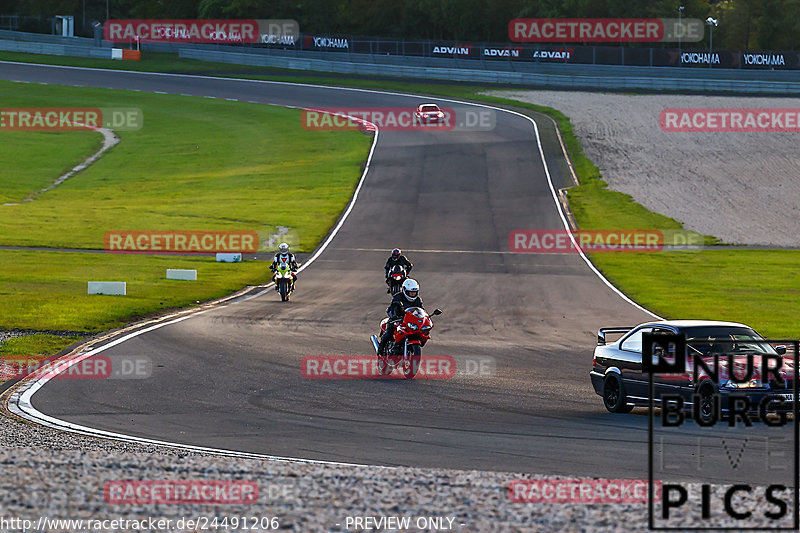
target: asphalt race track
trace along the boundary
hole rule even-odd
[[[108,350],[107,355],[146,355],[154,361],[152,378],[141,380],[52,380],[34,396],[33,405],[47,415],[100,429],[175,442],[283,456],[365,464],[421,466],[619,478],[647,478],[648,418],[645,414],[614,415],[605,411],[588,378],[597,327],[635,324],[651,318],[616,294],[575,254],[516,254],[508,252],[508,232],[517,229],[560,229],[564,227],[548,184],[531,122],[517,115],[499,111],[493,131],[381,132],[371,165],[356,205],[329,247],[302,273],[292,302],[283,304],[274,292],[226,306],[135,337]],[[449,380],[311,380],[301,377],[300,360],[307,355],[372,354],[369,335],[375,331],[388,302],[381,273],[388,250],[396,245],[409,252],[427,309],[442,308],[431,341],[422,354],[495,358],[495,376],[459,376]],[[2,79],[190,94],[295,106],[412,107],[428,98],[250,81],[63,68],[4,63],[0,67]],[[764,470],[764,442],[728,434],[728,451],[696,429],[680,429],[664,440],[671,454],[666,468],[674,479],[775,481],[777,472]],[[570,183],[550,121],[537,116],[547,160],[556,189]],[[727,452],[737,450],[743,441],[761,460],[742,460],[735,472],[725,466]],[[445,104],[464,112],[467,104]],[[792,441],[783,443],[788,457]]]

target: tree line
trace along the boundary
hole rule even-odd
[[[198,18],[297,19],[304,34],[357,35],[390,38],[508,42],[508,21],[515,18],[677,18],[679,5],[684,5],[683,17],[706,19],[709,15],[719,21],[713,32],[714,49],[792,50],[800,47],[800,0],[146,0],[0,0],[0,14],[47,18],[56,15],[74,15],[78,32],[87,36],[89,25],[94,21],[105,21],[107,8],[110,19],[194,19]],[[8,18],[0,17],[0,27],[5,28]],[[704,42],[700,47],[708,45],[708,30]],[[23,19],[29,26],[34,19]]]

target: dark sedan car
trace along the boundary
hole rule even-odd
[[[793,359],[784,356],[787,347],[771,345],[751,328],[743,324],[728,322],[676,320],[651,322],[628,328],[604,328],[598,331],[598,342],[594,352],[591,380],[596,393],[601,396],[608,411],[618,413],[630,412],[635,406],[649,406],[650,376],[642,367],[643,337],[645,333],[659,333],[683,335],[686,343],[686,371],[682,373],[654,374],[654,405],[659,407],[662,395],[682,396],[685,407],[692,407],[695,401],[699,402],[699,411],[703,418],[711,417],[717,400],[722,413],[728,410],[729,400],[733,395],[747,397],[747,402],[756,408],[767,398],[770,412],[791,410],[793,403]],[[621,335],[617,341],[607,342],[607,335]],[[764,372],[765,364],[776,371]]]

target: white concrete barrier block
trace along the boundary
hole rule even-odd
[[[178,280],[197,281],[197,270],[177,269],[166,269],[166,279]]]
[[[242,253],[216,253],[216,262],[242,262]]]
[[[115,295],[126,295],[126,282],[106,282],[88,281],[88,294]]]

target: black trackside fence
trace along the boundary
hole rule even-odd
[[[737,51],[699,49],[696,43],[687,43],[686,47],[658,48],[615,46],[590,46],[567,44],[523,44],[404,40],[386,40],[374,38],[301,34],[298,38],[251,46],[292,50],[361,54],[459,59],[479,61],[498,61],[634,66],[646,66],[745,69],[788,70],[800,69],[800,51]]]
[[[574,44],[500,43],[432,40],[381,39],[376,37],[301,34],[295,35],[261,35],[262,43],[196,45],[188,43],[142,43],[142,50],[175,51],[181,48],[197,47],[233,51],[241,50],[274,49],[288,51],[305,51],[383,56],[456,59],[483,63],[494,62],[525,63],[554,63],[595,65],[773,70],[800,70],[800,51],[745,51],[709,50],[698,43],[672,44],[669,48],[640,46],[635,44],[624,46],[590,46]],[[40,33],[56,33],[55,19],[51,17],[25,17],[14,15],[0,15],[0,30],[7,30]],[[94,35],[90,29],[80,27],[76,17],[75,35]],[[118,44],[133,46],[133,42]]]
[[[55,22],[55,18],[51,17],[13,15],[0,15],[0,30],[5,30],[38,33],[55,33],[54,26]]]

